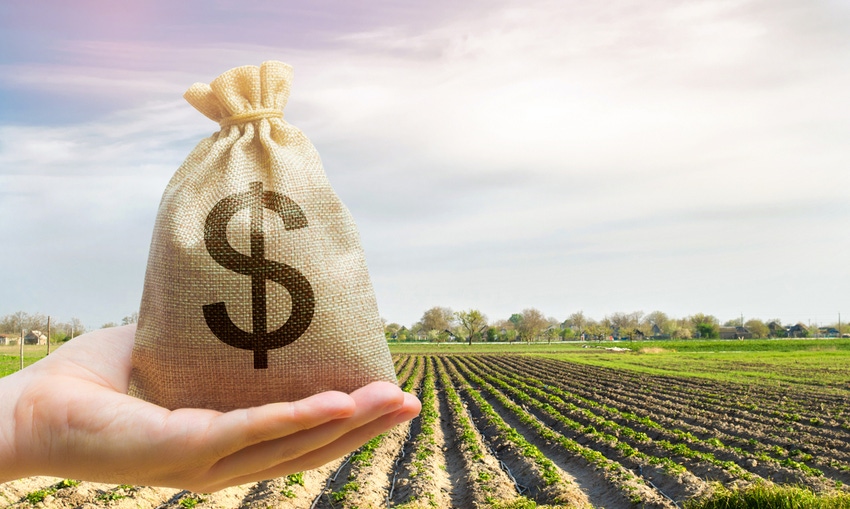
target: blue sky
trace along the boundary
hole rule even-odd
[[[597,319],[615,311],[661,310],[679,318],[702,311],[724,320],[738,316],[832,323],[843,309],[850,317],[850,235],[850,147],[850,5],[842,1],[631,1],[427,2],[100,2],[11,1],[0,6],[0,315],[22,310],[80,319],[92,328],[137,310],[154,217],[167,180],[198,141],[218,128],[181,99],[192,82],[208,82],[229,68],[274,59],[293,64],[296,75],[285,117],[307,134],[321,153],[329,179],[358,222],[383,317],[409,325],[433,305],[480,309],[495,320],[533,306],[560,320],[578,309]]]

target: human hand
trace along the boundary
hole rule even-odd
[[[200,492],[213,492],[229,486],[273,478],[316,467],[353,450],[375,436],[420,413],[420,401],[391,383],[375,382],[348,395],[340,392],[325,392],[299,401],[278,403],[224,413],[205,409],[180,409],[172,411],[127,395],[135,326],[103,329],[75,338],[35,364],[0,381],[0,482],[35,475],[48,475],[108,483],[165,486]]]

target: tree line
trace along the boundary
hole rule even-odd
[[[780,319],[763,320],[754,318],[744,321],[739,317],[721,322],[716,316],[699,313],[683,318],[670,317],[660,310],[646,314],[641,311],[628,313],[616,312],[597,320],[580,311],[573,313],[563,320],[546,316],[537,308],[528,308],[505,319],[489,320],[483,312],[477,309],[454,311],[448,307],[435,306],[425,311],[420,320],[408,327],[395,323],[384,323],[384,332],[388,341],[426,341],[433,342],[466,341],[510,342],[517,341],[589,340],[650,338],[667,339],[719,338],[722,327],[743,327],[750,338],[789,337],[813,337],[826,334],[850,335],[850,324],[836,322],[825,327],[807,326],[803,324],[783,325]],[[47,333],[47,314],[18,311],[0,317],[0,334],[15,335],[35,330]],[[63,342],[85,333],[87,329],[79,318],[73,317],[68,321],[50,320],[50,342],[55,343]],[[138,313],[134,312],[121,319],[120,326],[138,322]],[[118,326],[117,321],[101,324],[101,328]]]
[[[674,318],[661,311],[656,311],[646,314],[641,311],[628,313],[616,312],[597,320],[587,316],[581,311],[573,313],[563,320],[546,316],[537,308],[528,308],[507,318],[490,321],[484,313],[477,309],[454,311],[450,308],[437,306],[425,311],[420,320],[408,327],[395,323],[385,323],[385,335],[388,341],[428,341],[433,342],[464,341],[470,344],[474,341],[503,342],[523,341],[527,342],[563,340],[648,339],[665,339],[720,338],[723,328],[735,328],[732,333],[749,338],[790,337],[812,337],[824,334],[850,334],[850,328],[847,324],[835,323],[827,327],[807,326],[800,323],[791,326],[783,325],[780,319],[763,320],[754,318],[745,321],[740,317],[721,322],[716,316],[699,313],[683,318]]]
[[[48,334],[48,315],[39,312],[33,313],[18,311],[0,317],[0,334],[14,335],[25,334],[31,331],[38,331]],[[56,343],[65,342],[84,333],[88,330],[79,318],[73,317],[66,321],[61,321],[51,316],[50,327],[50,343]],[[138,313],[134,312],[121,319],[121,326],[138,322]],[[120,325],[115,322],[103,323],[100,328],[114,327]]]

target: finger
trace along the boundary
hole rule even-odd
[[[356,449],[376,436],[389,430],[399,424],[412,419],[418,415],[421,409],[421,404],[417,398],[411,394],[405,394],[405,400],[403,406],[397,411],[379,418],[358,428],[351,430],[337,440],[321,448],[301,456],[296,460],[310,466],[303,466],[295,471],[313,468],[324,464],[333,459],[344,455]]]
[[[274,403],[258,407],[236,410],[219,415],[210,421],[208,429],[210,434],[205,438],[205,446],[214,451],[216,459],[229,456],[252,445],[290,435],[302,430],[314,428],[330,421],[351,416],[357,408],[354,399],[343,392],[328,391],[294,402]]]
[[[280,462],[264,470],[238,476],[220,482],[211,489],[216,490],[229,486],[284,476],[292,473],[316,468],[355,450],[373,438],[390,430],[397,425],[413,418],[419,413],[419,402],[411,395],[415,403],[405,401],[403,408],[395,412],[384,415],[358,428],[352,430],[330,443],[291,460]]]
[[[268,436],[220,460],[209,472],[212,478],[230,478],[264,470],[287,460],[298,457],[332,442],[352,430],[391,412],[397,411],[404,403],[404,394],[397,386],[386,383],[368,385],[352,393],[350,397],[356,405],[354,411],[345,418],[316,422],[314,426],[290,429],[291,432],[284,435]]]

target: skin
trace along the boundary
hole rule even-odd
[[[326,392],[295,402],[282,402],[224,413],[205,409],[180,409],[171,411],[127,395],[135,325],[98,330],[73,340],[24,370],[0,379],[0,483],[37,474],[109,483],[172,487],[197,492],[213,492],[229,486],[268,479],[318,467],[353,450],[375,436],[419,414],[419,400],[390,383],[376,382],[350,393]]]

